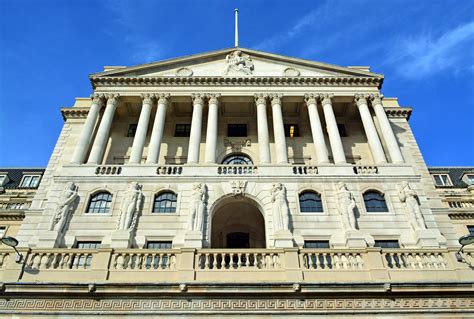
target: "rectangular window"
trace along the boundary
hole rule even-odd
[[[227,136],[230,137],[246,137],[247,135],[247,125],[245,124],[228,124],[227,127]]]
[[[176,124],[175,131],[175,137],[188,137],[190,136],[191,124]]]
[[[149,249],[171,249],[172,247],[172,242],[170,241],[150,241],[146,243],[146,248]]]
[[[470,235],[474,236],[474,225],[468,225],[467,227]]]
[[[20,185],[20,187],[29,188],[36,188],[38,187],[41,176],[39,175],[24,175]]]
[[[435,185],[438,186],[452,186],[452,184],[448,174],[434,174],[433,177],[435,181]]]
[[[374,247],[385,248],[400,248],[398,240],[375,240],[375,244]]]
[[[296,137],[300,137],[300,135],[299,126],[296,124],[284,124],[284,129],[286,138],[287,137],[292,137],[290,138]]]
[[[348,136],[347,133],[346,129],[344,124],[337,124],[338,129],[339,133],[340,136],[342,137],[346,137]]]
[[[127,134],[126,136],[129,137],[134,137],[136,133],[137,128],[137,124],[130,124],[128,129]]]
[[[81,249],[96,249],[100,248],[101,242],[99,241],[78,241],[76,245],[76,248]]]
[[[468,174],[467,176],[466,174],[466,179],[468,184],[470,185],[474,185],[474,175]]]
[[[318,249],[330,248],[329,243],[329,241],[304,241],[304,248],[309,248],[314,249],[320,248]]]

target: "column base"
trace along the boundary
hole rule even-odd
[[[401,243],[404,248],[445,248],[447,245],[446,239],[444,238],[438,230],[432,229],[425,229],[423,230],[419,230],[415,232],[407,232],[402,234],[400,238]]]
[[[131,234],[128,230],[118,230],[111,234],[111,242],[110,246],[113,248],[130,248]]]
[[[352,248],[363,249],[374,245],[374,240],[372,236],[363,232],[359,230],[350,230],[340,234],[335,234],[331,236],[330,241],[331,247],[336,248]]]
[[[38,240],[37,245],[38,248],[52,248],[59,247],[61,243],[60,244],[61,239],[61,235],[58,231],[52,230],[47,230],[49,231],[45,231],[38,236]]]
[[[294,247],[293,241],[293,237],[292,233],[288,230],[280,230],[275,233],[274,238],[274,247],[277,248],[290,248]]]
[[[203,243],[202,237],[202,233],[199,231],[187,231],[184,237],[184,247],[187,248],[202,248],[202,241]]]

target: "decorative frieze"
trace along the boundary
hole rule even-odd
[[[410,107],[384,107],[384,109],[386,113],[388,118],[404,118],[408,121],[410,118],[412,112],[412,108]]]

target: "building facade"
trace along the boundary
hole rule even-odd
[[[73,107],[63,108],[64,126],[28,214],[17,235],[26,263],[18,265],[10,258],[3,268],[4,298],[0,308],[27,316],[33,313],[128,315],[157,314],[170,316],[187,314],[270,315],[358,314],[362,317],[373,314],[464,315],[473,312],[471,253],[466,247],[462,261],[456,261],[459,233],[423,159],[408,122],[412,108],[398,105],[398,100],[381,95],[383,76],[363,67],[341,67],[237,47],[132,67],[108,67],[90,77],[94,92],[91,98],[77,98]]]

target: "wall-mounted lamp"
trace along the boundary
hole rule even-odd
[[[465,246],[469,245],[474,243],[474,235],[466,235],[459,238],[459,242],[461,245],[460,249],[458,251],[455,255],[458,262],[462,262],[464,259],[462,255],[461,254],[464,247]]]
[[[11,247],[15,250],[16,254],[16,260],[15,258],[16,263],[22,263],[23,259],[23,255],[19,253],[19,252],[16,247],[18,244],[19,243],[17,239],[13,237],[7,236],[1,238],[1,242],[6,245]]]

